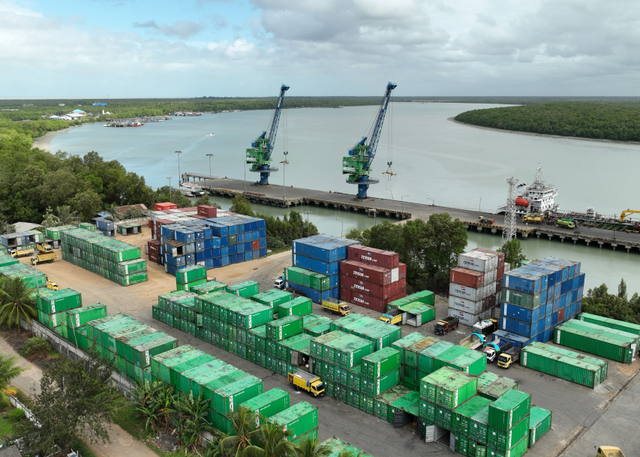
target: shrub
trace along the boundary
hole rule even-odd
[[[51,345],[42,337],[32,337],[27,340],[24,345],[20,352],[21,355],[26,358],[31,358],[41,356],[46,356],[52,349]]]
[[[25,414],[24,410],[19,408],[16,408],[11,411],[10,411],[8,415],[8,419],[12,422],[17,422],[24,418]]]

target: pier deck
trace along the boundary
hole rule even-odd
[[[266,187],[253,186],[251,182],[236,179],[212,177],[196,173],[183,173],[183,180],[195,180],[212,195],[216,195],[233,198],[236,194],[243,194],[250,202],[286,208],[302,205],[316,206],[343,211],[349,211],[373,216],[378,215],[400,220],[415,219],[428,220],[432,214],[445,212],[464,223],[468,230],[475,230],[500,235],[504,229],[504,216],[490,213],[418,203],[381,198],[356,199],[355,194],[299,188],[291,186],[273,185]],[[526,225],[518,222],[516,229],[520,238],[537,237],[546,237],[550,240],[615,249],[624,249],[628,252],[640,252],[640,234],[623,232],[614,232],[610,230],[583,227],[573,230],[551,225]],[[495,222],[492,224],[478,220],[479,215],[489,219],[494,218]]]

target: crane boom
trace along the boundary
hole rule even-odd
[[[246,163],[251,165],[251,172],[260,172],[260,179],[257,185],[265,186],[269,185],[268,179],[271,172],[279,170],[270,166],[271,160],[271,156],[275,143],[285,93],[290,87],[283,84],[281,87],[278,102],[270,124],[268,136],[266,130],[252,143],[251,148],[246,149]]]
[[[347,183],[357,184],[358,188],[357,199],[366,199],[369,185],[374,184],[379,182],[379,180],[370,178],[371,166],[376,153],[377,147],[382,129],[392,90],[396,88],[397,84],[388,83],[386,89],[382,102],[375,121],[374,126],[368,137],[369,141],[368,145],[366,136],[349,151],[349,156],[343,158],[343,174],[348,174]]]

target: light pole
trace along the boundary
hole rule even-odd
[[[403,198],[410,195],[408,195],[408,194],[406,195],[401,195],[401,209],[402,213],[404,213]]]
[[[284,151],[284,160],[279,162],[283,165],[283,200],[286,208],[286,166],[289,162],[287,158],[288,154],[288,151]]]
[[[426,198],[427,198],[427,199],[432,201],[432,206],[435,206],[435,201],[432,199],[428,197],[424,197]]]
[[[305,214],[307,218],[307,236],[309,236],[309,215],[313,213],[312,211],[304,211],[303,214]]]
[[[481,212],[481,202],[482,198],[480,196],[479,203],[479,212]]]
[[[336,218],[333,218],[337,221],[341,223],[341,237],[343,237],[343,225],[344,225],[343,221],[340,220]]]
[[[34,254],[33,260],[34,268],[35,266],[36,278],[37,293],[39,296],[39,288],[38,273],[37,266],[38,260],[37,262],[37,258]]]
[[[172,193],[171,184],[171,177],[167,177],[167,178],[169,182],[169,201],[171,201],[171,191]]]
[[[209,153],[205,155],[208,157],[209,161],[209,166],[210,176],[210,180],[212,177],[211,164],[211,160],[214,155],[210,153]]]
[[[388,189],[385,189],[390,192],[391,196],[393,201],[395,201],[392,190]]]
[[[182,153],[182,151],[175,151],[175,155],[176,153],[178,156],[178,183],[180,186],[181,181],[180,164],[180,156]]]

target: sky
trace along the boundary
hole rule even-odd
[[[640,1],[634,0],[207,0],[0,0],[0,98],[34,98],[229,97],[276,96],[282,83],[292,86],[288,96],[381,96],[388,80],[398,84],[395,96],[640,96]]]

